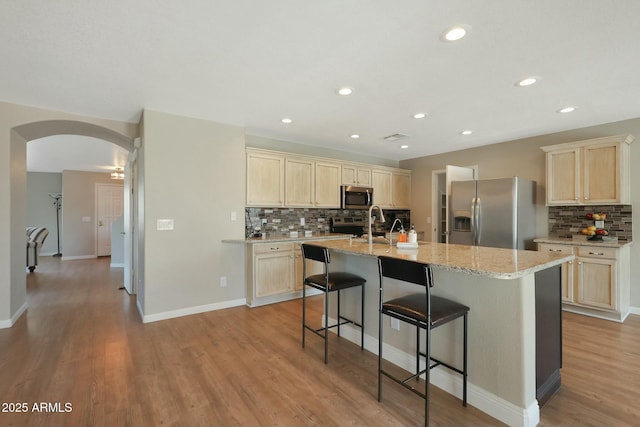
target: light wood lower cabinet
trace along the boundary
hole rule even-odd
[[[537,250],[576,255],[575,260],[564,264],[562,268],[562,293],[563,309],[609,319],[621,321],[629,314],[630,288],[630,253],[628,245],[617,248],[588,245],[539,243]]]
[[[301,242],[288,242],[260,243],[248,244],[245,254],[246,276],[246,295],[247,305],[252,307],[284,301],[301,297],[303,267],[303,260],[301,252]],[[307,261],[308,274],[318,274],[324,271],[323,264],[313,261]],[[313,294],[318,292],[308,289],[309,293]]]
[[[254,294],[256,298],[264,297],[293,291],[294,287],[293,274],[293,243],[275,243],[273,244],[258,244],[254,245],[253,267],[254,273]]]

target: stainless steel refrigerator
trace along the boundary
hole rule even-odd
[[[451,183],[450,204],[449,243],[517,249],[535,249],[533,242],[535,235],[535,189],[537,184],[533,181],[514,177],[497,179],[465,181],[456,181]]]

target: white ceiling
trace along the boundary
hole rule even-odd
[[[59,1],[25,0],[0,2],[0,100],[104,118],[137,123],[143,107],[245,127],[246,133],[399,160],[631,118],[640,117],[640,57],[638,53],[640,0],[322,0],[191,0],[183,2],[164,0]],[[444,30],[459,23],[470,27],[469,35],[457,43],[445,43],[439,39]],[[394,133],[406,134],[407,150],[381,138]],[[527,75],[540,77],[538,84],[517,88],[514,83]],[[355,88],[352,96],[338,97],[333,91],[344,85]],[[572,114],[558,114],[556,110],[569,105],[578,107]],[[428,113],[424,120],[411,118],[415,112]],[[284,116],[294,119],[288,126],[280,122]],[[459,133],[467,128],[475,132],[468,137]],[[349,138],[353,132],[362,135],[357,141]]]

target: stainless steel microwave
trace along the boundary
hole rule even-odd
[[[373,205],[373,188],[369,187],[363,187],[347,185],[341,185],[341,209],[367,209]]]

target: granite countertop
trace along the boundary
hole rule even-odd
[[[320,240],[330,240],[349,239],[351,236],[347,234],[323,232],[313,232],[312,237],[305,237],[305,235],[301,233],[293,237],[289,234],[275,233],[267,233],[264,238],[262,237],[258,237],[243,239],[223,239],[222,243],[236,243],[249,244],[264,243],[287,242],[296,242]]]
[[[407,259],[430,264],[435,268],[458,271],[474,275],[502,279],[516,279],[572,260],[575,256],[561,254],[533,251],[529,251],[425,242],[419,242],[418,249],[399,249],[395,246],[390,247],[388,243],[375,243],[371,245],[361,239],[344,240],[324,241],[322,245],[338,253],[360,256],[376,257],[381,255]]]
[[[563,244],[568,245],[593,246],[603,247],[620,248],[632,244],[632,241],[620,241],[616,238],[613,238],[606,236],[601,240],[587,240],[585,235],[576,235],[571,238],[552,236],[536,238],[533,242],[538,243]]]

